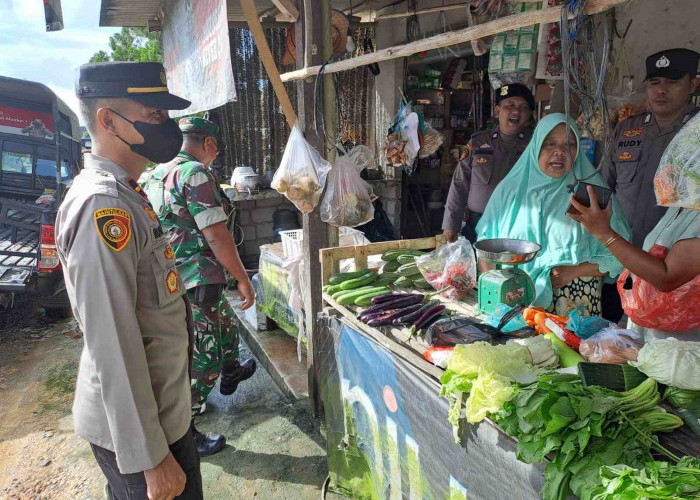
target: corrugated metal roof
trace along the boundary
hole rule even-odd
[[[161,0],[101,0],[100,22],[100,26],[147,26],[148,20],[152,20],[157,18],[159,9],[161,4]],[[245,21],[239,0],[227,0],[228,17],[229,21]],[[259,13],[262,14],[272,10],[272,19],[279,12],[271,0],[256,0],[255,3]]]

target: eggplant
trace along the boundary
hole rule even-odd
[[[372,319],[367,322],[368,326],[372,326],[373,327],[390,325],[395,319],[410,313],[416,311],[421,308],[420,304],[413,304],[413,305],[396,310],[393,310],[388,313]]]
[[[375,297],[372,298],[372,303],[375,305],[401,298],[405,298],[414,295],[409,293],[402,293],[396,294],[391,292],[386,294]]]
[[[421,294],[412,294],[399,298],[400,299],[393,300],[379,304],[377,304],[362,311],[358,317],[361,319],[366,315],[381,311],[387,311],[391,309],[398,309],[422,302],[425,296]]]
[[[421,308],[405,316],[400,317],[394,320],[394,325],[407,325],[411,324],[420,317],[424,313],[433,307],[434,307],[440,303],[437,301],[430,301],[422,306]]]
[[[433,307],[429,309],[421,316],[416,320],[411,328],[411,337],[418,330],[422,328],[428,321],[441,313],[445,309],[444,305],[440,304]]]

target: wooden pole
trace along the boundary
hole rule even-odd
[[[260,57],[276,95],[281,105],[290,128],[292,128],[297,121],[297,117],[289,97],[281,79],[280,74],[273,57],[268,44],[253,0],[240,0],[241,5]]]
[[[468,3],[458,3],[460,4],[455,4],[418,10],[414,12],[415,11],[400,12],[402,13],[383,14],[377,15],[375,19],[377,21],[391,19],[410,17],[410,16],[417,15],[419,16],[424,14],[433,13],[458,9],[468,8],[470,4]]]
[[[324,69],[324,74],[344,71],[371,64],[407,56],[424,51],[447,47],[478,39],[530,25],[558,22],[561,16],[561,7],[552,7],[537,11],[531,11],[502,18],[476,26],[437,35],[417,41],[384,49],[374,52],[329,64]],[[589,15],[603,12],[616,5],[630,0],[588,0],[584,12]],[[283,82],[302,79],[319,74],[321,65],[281,74],[281,78]]]

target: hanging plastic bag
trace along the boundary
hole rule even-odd
[[[371,149],[364,145],[357,145],[348,150],[346,157],[355,164],[359,172],[365,169],[377,169],[377,164],[374,155]]]
[[[473,248],[467,239],[460,235],[457,240],[441,247],[426,255],[416,258],[416,263],[424,278],[437,290],[449,287],[443,294],[446,298],[458,300],[462,298],[472,289],[476,286],[476,260]]]
[[[607,328],[581,342],[579,349],[580,353],[587,361],[597,363],[625,364],[629,361],[636,361],[639,350],[643,347],[643,342],[639,334],[631,330],[611,328]]]
[[[292,130],[285,149],[280,165],[276,171],[272,182],[271,187],[284,195],[301,211],[307,213],[312,211],[318,204],[321,196],[328,172],[331,166],[304,138],[299,128],[296,124]]]
[[[700,307],[692,307],[700,302],[700,276],[696,276],[693,280],[670,292],[663,292],[641,278],[634,276],[632,289],[625,289],[626,283],[631,274],[626,268],[618,278],[617,286],[623,309],[630,319],[638,326],[680,332],[694,328],[700,327]],[[651,255],[661,260],[665,259],[669,249],[659,245],[655,245],[648,251]]]
[[[663,154],[654,179],[654,184],[656,196],[659,205],[670,207],[681,207],[700,211],[700,113],[687,123],[672,140]]]
[[[320,209],[321,221],[339,227],[353,227],[367,223],[374,218],[374,209],[371,198],[372,188],[368,183],[361,179],[354,163],[345,156],[338,158],[335,165],[329,175],[329,183]]]

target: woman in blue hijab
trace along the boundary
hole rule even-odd
[[[600,293],[603,276],[616,278],[624,268],[602,243],[566,215],[570,202],[569,187],[579,178],[591,184],[607,187],[605,182],[592,166],[584,154],[580,154],[578,129],[572,120],[567,123],[566,115],[557,113],[546,116],[538,123],[530,143],[513,168],[494,192],[476,229],[478,240],[496,238],[521,239],[538,243],[542,248],[534,260],[520,267],[529,274],[535,285],[536,297],[533,305],[545,307],[559,315],[566,316],[571,309],[582,305],[587,315],[601,315]],[[629,240],[631,232],[617,201],[613,198],[611,225],[620,236]]]

